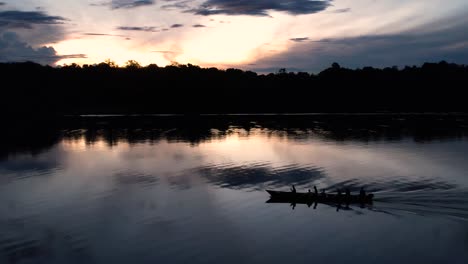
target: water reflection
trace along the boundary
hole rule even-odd
[[[149,263],[162,262],[177,263],[238,262],[266,263],[319,261],[341,263],[346,261],[374,263],[377,258],[380,263],[448,262],[464,263],[468,260],[467,245],[468,196],[467,159],[468,146],[466,121],[463,117],[443,116],[434,119],[390,116],[385,118],[367,117],[338,117],[323,117],[207,118],[198,120],[139,118],[127,120],[107,119],[81,119],[21,130],[11,127],[1,131],[0,170],[0,263]],[[300,192],[317,187],[328,192],[348,188],[354,194],[362,187],[376,195],[372,206],[324,204],[270,204],[265,189],[288,190],[293,183]]]
[[[220,166],[216,165],[211,165],[198,168],[196,172],[204,177],[211,183],[225,188],[263,190],[268,187],[271,188],[289,186],[293,184],[301,186],[310,184],[310,183],[325,177],[324,172],[319,168],[303,166],[296,164],[292,164],[275,168],[270,167],[270,164],[251,164],[244,166],[235,166],[228,164],[220,164]]]
[[[165,117],[96,117],[76,118],[70,117],[58,120],[31,120],[27,122],[5,123],[4,129],[0,130],[0,140],[2,147],[0,151],[0,158],[6,158],[6,155],[25,152],[34,154],[46,149],[58,143],[61,138],[69,140],[84,140],[85,145],[90,145],[102,141],[111,146],[124,142],[131,144],[158,142],[164,140],[171,142],[188,142],[193,145],[208,141],[225,139],[228,135],[236,134],[245,138],[251,135],[260,133],[266,137],[289,139],[299,141],[319,138],[335,142],[350,141],[370,142],[375,141],[398,141],[411,139],[419,143],[444,140],[465,140],[468,136],[468,118],[463,115],[332,115],[288,116],[281,115],[277,116],[202,116],[197,118],[173,117],[169,116]]]

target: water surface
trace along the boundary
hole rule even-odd
[[[281,263],[285,262],[306,263],[468,263],[468,137],[465,117],[427,116],[423,120],[405,117],[341,118],[330,117],[256,118],[245,116],[240,121],[237,117],[188,121],[173,117],[121,122],[108,118],[90,117],[70,123],[7,129],[1,134],[3,146],[0,155],[0,263]],[[372,206],[341,208],[332,205],[318,204],[316,208],[305,205],[269,204],[266,189],[288,190],[293,183],[300,192],[315,186],[332,193],[338,188],[350,188],[354,194],[362,187],[375,194],[376,199]]]

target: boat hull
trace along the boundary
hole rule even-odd
[[[373,200],[373,194],[368,194],[367,196],[349,195],[351,196],[332,194],[326,194],[304,193],[298,193],[278,191],[270,190],[265,190],[270,194],[271,198],[268,202],[271,203],[301,203],[305,204],[318,203],[325,203],[348,204],[371,204]]]

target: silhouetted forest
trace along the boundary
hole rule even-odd
[[[194,65],[170,65],[163,68],[153,64],[142,68],[137,62],[131,61],[124,67],[119,67],[111,62],[81,66],[74,64],[61,67],[42,66],[31,62],[21,63],[0,63],[0,71],[3,78],[1,111],[9,116],[20,115],[127,114],[172,113],[188,114],[209,113],[286,113],[333,112],[467,112],[468,106],[464,96],[468,81],[468,66],[446,63],[426,63],[419,67],[414,66],[401,68],[394,67],[379,69],[368,67],[360,69],[349,69],[340,67],[336,62],[329,68],[317,74],[302,72],[289,72],[285,69],[281,69],[276,73],[261,75],[254,72],[231,69],[202,68]]]

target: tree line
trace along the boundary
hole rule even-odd
[[[153,64],[143,67],[135,61],[129,61],[126,66],[120,67],[110,61],[98,64],[82,66],[75,64],[59,67],[43,66],[32,62],[14,63],[0,63],[0,72],[3,79],[1,112],[7,115],[63,115],[86,114],[144,114],[167,113],[192,114],[209,113],[296,113],[329,112],[466,112],[468,108],[463,96],[468,82],[468,66],[444,62],[430,63],[416,66],[377,68],[367,67],[355,69],[344,68],[337,63],[317,74],[302,72],[289,72],[284,68],[275,73],[263,74],[235,69],[204,68],[194,65],[175,64],[162,67]]]

